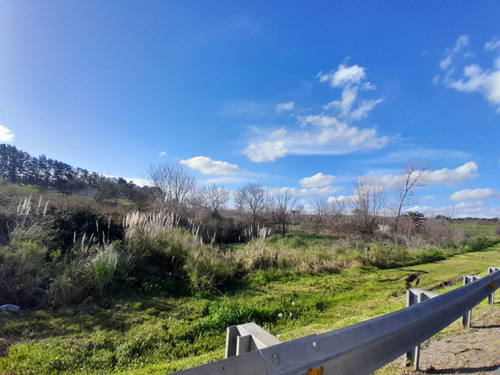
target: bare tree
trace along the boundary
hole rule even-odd
[[[188,197],[195,192],[196,186],[196,181],[194,176],[188,172],[186,168],[178,164],[168,165],[170,164],[163,164],[156,166],[150,166],[147,172],[150,179],[155,189],[155,202],[160,208],[164,208],[178,215],[182,206],[184,204],[185,204]]]
[[[329,209],[330,213],[334,216],[337,221],[337,222],[342,223],[343,221],[344,216],[346,212],[348,204],[348,200],[343,197],[330,197],[327,201],[330,208]]]
[[[257,237],[257,227],[258,217],[265,209],[268,202],[269,195],[267,190],[261,185],[257,183],[247,183],[236,192],[235,201],[239,210],[249,213],[251,216],[253,235]]]
[[[223,187],[220,187],[214,184],[209,185],[203,185],[200,190],[199,193],[201,197],[201,202],[204,207],[211,209],[213,213],[217,215],[219,214],[219,210],[225,207],[231,196],[231,192]]]
[[[354,185],[354,195],[352,199],[352,203],[353,213],[361,231],[367,234],[373,234],[379,217],[385,205],[386,201],[385,190],[372,178],[364,177],[357,180]]]
[[[296,201],[292,197],[291,193],[287,189],[284,193],[274,196],[271,201],[273,223],[278,227],[281,234],[284,237],[286,233],[292,209]]]
[[[315,214],[317,215],[319,220],[322,225],[326,219],[327,214],[329,216],[330,206],[328,202],[328,198],[324,196],[316,196],[314,199],[313,205]]]
[[[423,163],[415,161],[405,164],[403,167],[404,174],[402,176],[402,184],[397,188],[398,200],[398,206],[396,212],[395,232],[397,232],[403,206],[411,204],[410,199],[415,194],[416,190],[424,185],[425,172],[427,171],[428,167],[427,163]]]

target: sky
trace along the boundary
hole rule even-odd
[[[428,165],[423,182],[405,210],[456,217],[500,217],[500,2],[490,0],[453,2],[417,1],[256,1],[192,0],[130,1],[0,0],[0,142],[8,143],[35,156],[44,155],[87,170],[137,181],[147,178],[147,169],[152,165],[180,163],[195,174],[199,183],[213,183],[234,191],[248,182],[260,183],[276,193],[288,190],[306,209],[318,197],[345,199],[353,194],[353,183],[366,176],[384,187],[392,206],[405,164],[415,162]]]

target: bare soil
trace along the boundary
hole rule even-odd
[[[399,370],[393,367],[392,374],[404,374],[408,375],[429,374],[500,374],[500,302],[492,306],[482,306],[472,311],[472,328],[463,328],[457,323],[446,332],[438,335],[421,345],[420,366],[417,372],[402,368],[400,360],[398,364]]]

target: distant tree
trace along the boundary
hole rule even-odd
[[[201,204],[205,207],[210,209],[214,215],[219,215],[220,209],[224,208],[231,196],[231,192],[223,187],[220,187],[215,184],[210,184],[208,185],[204,185],[200,188],[199,193],[201,201]]]
[[[291,193],[288,190],[283,193],[275,196],[270,199],[270,203],[271,207],[273,222],[279,229],[280,234],[284,237],[286,234],[289,221],[291,213],[296,202],[292,197]]]
[[[348,204],[348,200],[343,197],[330,197],[327,202],[328,202],[330,208],[329,210],[330,214],[334,217],[337,222],[342,223],[347,210]]]
[[[419,212],[407,211],[405,215],[411,219],[417,231],[420,229],[421,225],[426,219],[424,214]]]
[[[429,165],[425,163],[421,163],[414,161],[406,164],[403,168],[404,173],[402,176],[402,183],[398,186],[397,190],[398,198],[398,203],[395,226],[395,232],[397,232],[402,209],[403,206],[410,204],[412,204],[409,200],[415,193],[417,189],[424,185],[424,177]]]
[[[186,168],[178,164],[168,165],[170,164],[162,164],[157,166],[150,166],[147,172],[149,178],[155,189],[153,189],[155,203],[158,208],[164,208],[176,214],[179,214],[189,195],[194,193],[196,188],[196,181],[193,175],[188,172]]]
[[[328,202],[328,198],[324,196],[316,196],[313,202],[314,212],[317,216],[321,224],[322,222],[323,224],[329,214],[330,208],[330,206]]]
[[[382,211],[385,207],[386,199],[385,192],[381,185],[376,182],[373,178],[364,177],[356,180],[354,187],[354,194],[352,201],[353,215],[361,231],[366,234],[373,234],[377,225],[377,221]]]
[[[250,214],[251,218],[253,235],[255,238],[257,235],[257,225],[259,216],[266,208],[269,197],[268,191],[261,185],[257,183],[248,183],[236,191],[235,201],[239,210]]]

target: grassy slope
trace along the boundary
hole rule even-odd
[[[7,357],[0,357],[0,373],[42,374],[47,373],[110,373],[143,374],[164,373],[195,366],[223,357],[226,324],[255,320],[283,341],[323,332],[352,324],[405,306],[405,288],[416,285],[407,281],[409,275],[419,275],[418,288],[433,289],[444,283],[459,281],[462,275],[482,273],[499,259],[500,245],[486,251],[463,254],[440,262],[398,269],[382,270],[371,268],[358,268],[331,274],[306,275],[262,274],[253,276],[246,288],[219,296],[179,298],[129,296],[121,300],[108,301],[100,306],[91,304],[51,311],[24,312],[17,314],[0,314],[0,337],[12,344]],[[0,339],[0,354],[3,348]]]

